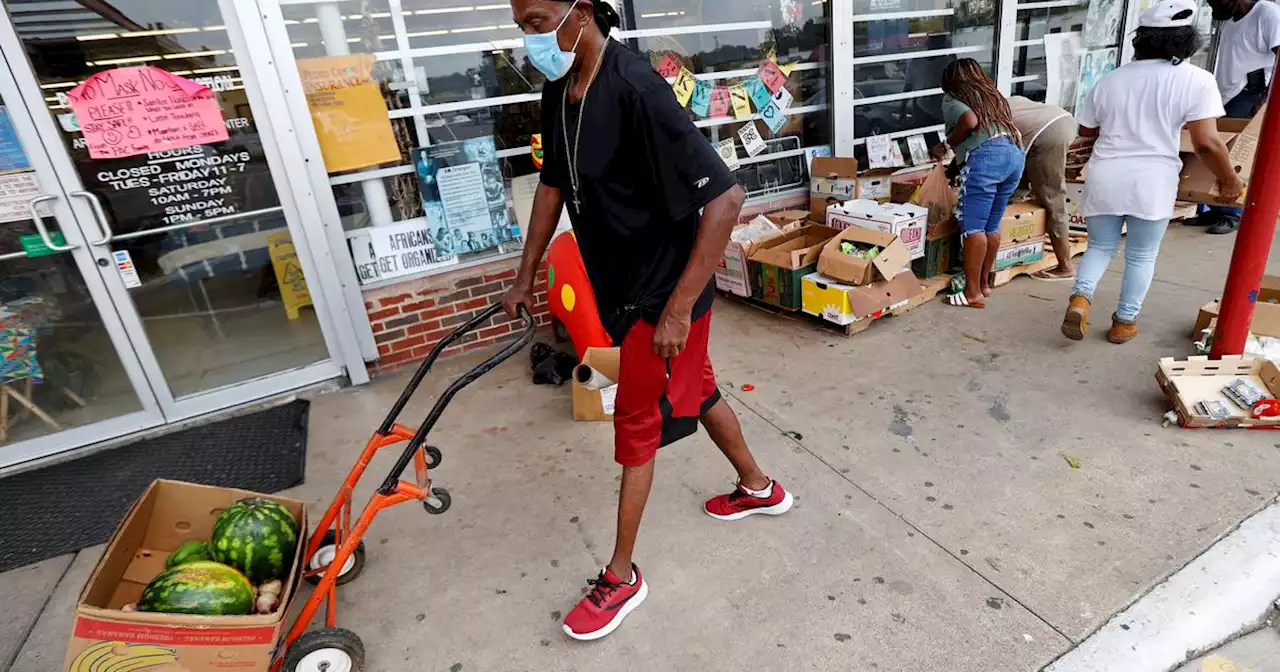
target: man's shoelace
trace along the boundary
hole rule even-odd
[[[588,594],[586,598],[599,608],[603,606],[603,602],[606,600],[610,593],[619,588],[622,584],[608,581],[602,573],[598,579],[589,579],[588,584],[594,587]]]

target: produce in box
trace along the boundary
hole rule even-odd
[[[275,502],[261,498],[247,498],[237,502],[220,515],[214,525],[210,541],[215,560],[241,571],[255,585],[274,579],[283,579],[293,562],[299,531],[298,522],[287,508]]]
[[[255,600],[254,587],[245,576],[232,567],[214,561],[196,561],[179,565],[160,574],[146,586],[137,604],[138,611],[211,615],[243,615],[253,612]]]
[[[166,560],[165,565],[168,569],[190,562],[215,560],[207,542],[195,540],[183,542]]]

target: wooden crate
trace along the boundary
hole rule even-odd
[[[1161,358],[1155,377],[1177,415],[1180,426],[1188,428],[1229,428],[1280,429],[1280,417],[1255,419],[1247,412],[1231,403],[1220,391],[1223,386],[1238,378],[1250,380],[1274,397],[1280,396],[1280,369],[1270,360],[1225,355],[1221,360],[1212,360],[1204,356],[1194,356],[1184,360]],[[1203,399],[1226,399],[1233,412],[1233,417],[1218,419],[1196,414],[1193,405]]]
[[[721,295],[783,319],[811,324],[832,332],[852,336],[865,330],[882,318],[904,314],[929,301],[950,284],[951,276],[946,274],[920,279],[921,292],[896,308],[884,311],[877,317],[859,320],[847,325],[838,325],[817,316],[798,311],[791,311],[753,299],[722,293]]]
[[[1029,275],[1044,270],[1048,270],[1057,267],[1057,259],[1047,241],[1043,260],[994,272],[993,288],[1007,284],[1015,278],[1022,275]],[[1076,257],[1083,253],[1087,247],[1087,235],[1073,231],[1069,235],[1071,257]]]

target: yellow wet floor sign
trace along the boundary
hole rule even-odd
[[[1254,672],[1247,668],[1239,667],[1232,662],[1220,656],[1210,656],[1201,662],[1200,672]]]

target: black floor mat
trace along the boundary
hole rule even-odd
[[[300,401],[144,440],[77,459],[0,479],[0,572],[19,567],[107,541],[128,510],[154,479],[163,478],[270,493],[300,484],[304,478],[309,401]]]

